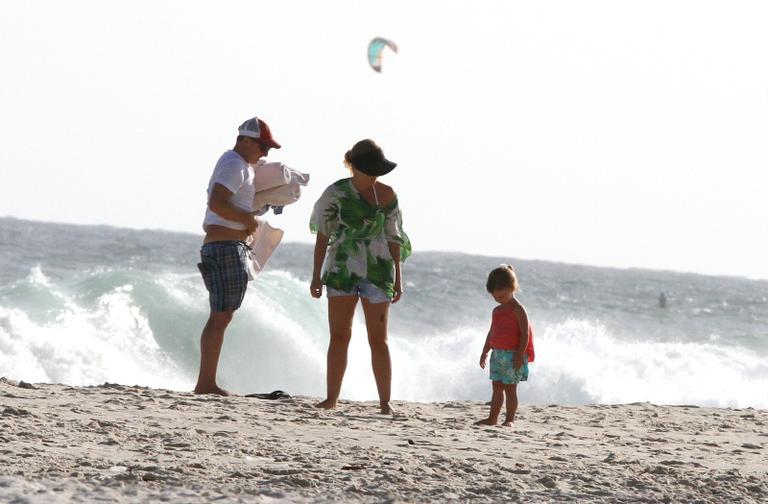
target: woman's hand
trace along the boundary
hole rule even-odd
[[[322,281],[318,278],[313,278],[310,285],[310,292],[313,298],[320,298],[322,294],[323,286]]]
[[[397,280],[396,281],[394,287],[394,293],[391,303],[395,303],[399,301],[403,293],[401,281]]]

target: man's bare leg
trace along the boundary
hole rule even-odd
[[[217,369],[225,331],[233,317],[234,311],[229,311],[225,312],[211,312],[208,320],[202,332],[200,345],[201,353],[201,361],[198,381],[193,393],[200,394],[207,394],[230,395],[227,391],[219,387],[216,382]]]
[[[380,413],[385,414],[394,414],[390,404],[391,394],[391,380],[392,376],[391,359],[387,340],[389,303],[371,303],[363,298],[362,302],[365,318],[369,344],[371,351],[371,362],[380,401]]]
[[[327,357],[327,398],[314,406],[324,409],[334,409],[337,405],[341,387],[347,364],[348,347],[351,337],[353,317],[358,300],[358,296],[333,296],[328,299],[328,314],[330,338]]]

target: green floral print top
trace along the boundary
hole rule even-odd
[[[400,260],[404,261],[411,253],[411,243],[402,228],[402,218],[396,195],[388,205],[382,207],[370,203],[364,199],[354,186],[351,177],[337,181],[326,189],[316,203],[310,221],[310,231],[329,237],[329,244],[322,275],[322,282],[331,288],[350,292],[358,281],[367,280],[383,290],[391,299],[394,295],[395,265],[389,250],[388,242],[400,244]]]

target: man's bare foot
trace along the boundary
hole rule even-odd
[[[194,393],[199,395],[206,394],[211,394],[223,396],[229,396],[233,395],[228,391],[217,386],[207,387],[206,388],[200,387],[195,387]]]
[[[480,425],[495,426],[496,424],[496,422],[489,419],[484,419],[475,422],[474,425]]]
[[[505,420],[504,424],[503,422],[502,425],[504,427],[514,427],[514,422],[509,420]]]
[[[326,410],[335,409],[337,406],[337,401],[333,401],[329,399],[327,399],[315,404],[316,409],[317,408],[326,409]]]

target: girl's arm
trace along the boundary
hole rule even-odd
[[[486,365],[487,354],[490,350],[490,346],[491,330],[489,329],[485,342],[480,359],[480,367],[484,369]]]
[[[403,292],[402,285],[401,266],[400,257],[401,255],[400,244],[395,242],[388,242],[389,252],[394,261],[395,267],[394,295],[392,300],[392,304],[398,302]]]
[[[515,354],[514,363],[514,368],[517,369],[523,365],[523,359],[526,355],[529,342],[529,322],[526,310],[522,305],[518,305],[515,309],[515,312],[520,332],[520,339],[519,346]]]
[[[311,295],[316,298],[321,297],[322,293],[321,270],[326,255],[328,242],[329,241],[328,237],[320,233],[317,233],[314,254],[314,260],[313,273],[310,288]]]

